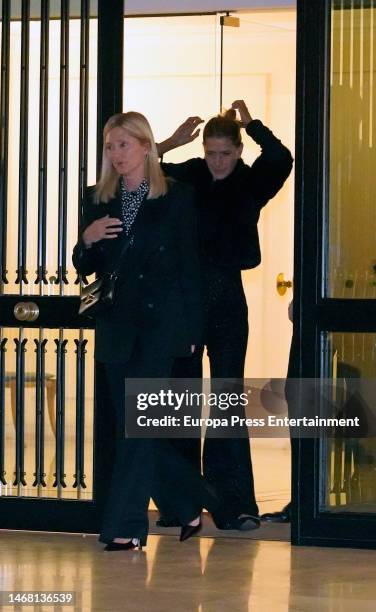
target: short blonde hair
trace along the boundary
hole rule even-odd
[[[115,196],[118,187],[120,176],[108,158],[106,148],[106,139],[109,132],[113,129],[118,127],[123,129],[131,136],[137,139],[141,144],[149,146],[149,151],[145,161],[145,177],[149,185],[148,199],[156,198],[167,193],[168,187],[167,180],[161,169],[157,150],[153,134],[149,123],[145,116],[137,112],[131,111],[129,112],[116,114],[109,118],[104,127],[103,134],[103,146],[101,176],[95,188],[95,194],[94,198],[97,203],[102,202],[106,203]]]

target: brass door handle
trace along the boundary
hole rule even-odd
[[[292,287],[292,281],[284,279],[284,273],[279,273],[277,276],[276,280],[276,284],[277,292],[282,296],[286,293],[287,289]]]
[[[13,310],[15,318],[20,321],[24,321],[31,322],[35,321],[39,315],[39,308],[37,304],[33,302],[20,302],[15,305]]]

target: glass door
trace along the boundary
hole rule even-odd
[[[322,0],[313,9],[308,2],[302,2],[300,42],[302,57],[314,58],[310,65],[301,61],[299,72],[300,99],[298,137],[302,157],[300,162],[297,186],[298,206],[302,205],[297,221],[303,224],[303,234],[297,241],[299,282],[301,294],[296,332],[300,348],[301,376],[332,380],[335,395],[330,416],[344,416],[346,421],[324,437],[299,441],[296,459],[295,492],[298,505],[293,537],[295,543],[376,547],[376,450],[374,398],[375,394],[376,309],[375,254],[374,243],[376,218],[374,202],[375,184],[375,35],[376,3],[372,0]],[[358,426],[348,429],[346,417],[358,418]]]

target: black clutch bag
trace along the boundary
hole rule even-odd
[[[95,317],[105,311],[114,304],[115,296],[115,291],[117,278],[117,274],[113,273],[105,274],[98,278],[93,282],[82,288],[80,300],[79,314],[91,317]]]
[[[128,237],[122,248],[117,266],[112,272],[104,273],[91,283],[81,289],[79,315],[83,315],[89,317],[94,318],[108,310],[114,304],[116,297],[116,288],[119,270],[122,259],[130,245],[131,237]]]

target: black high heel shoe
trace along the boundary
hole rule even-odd
[[[201,518],[199,522],[197,525],[186,525],[182,526],[180,536],[180,538],[179,538],[181,542],[186,540],[201,531],[202,527],[202,526]]]
[[[133,539],[125,543],[115,542],[111,542],[107,544],[104,548],[105,551],[117,551],[134,550],[136,547],[138,550],[142,550],[142,546],[139,539],[133,538]]]

